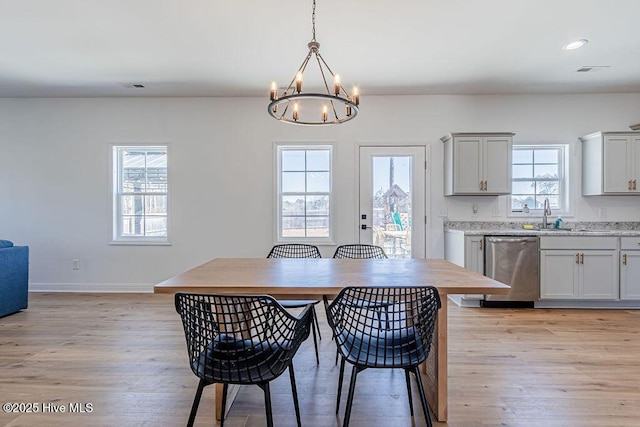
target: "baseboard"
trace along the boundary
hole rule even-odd
[[[535,308],[578,308],[601,309],[636,309],[640,308],[640,300],[541,300],[535,302]]]
[[[153,293],[154,288],[154,284],[150,283],[29,283],[29,292],[77,292],[100,293]]]

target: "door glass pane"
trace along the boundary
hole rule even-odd
[[[412,192],[411,184],[412,180],[412,156],[375,156],[373,159],[372,178],[373,210],[372,226],[374,244],[382,247],[389,258],[411,258]]]

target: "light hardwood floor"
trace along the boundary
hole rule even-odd
[[[188,366],[183,332],[170,295],[144,294],[31,294],[29,310],[0,319],[0,402],[38,403],[40,413],[18,414],[0,412],[0,426],[185,426],[197,383]],[[640,310],[570,310],[552,309],[524,310],[459,308],[449,301],[449,426],[636,426],[640,424]],[[328,331],[322,306],[318,306],[323,333],[320,366],[316,366],[312,340],[304,343],[295,361],[303,426],[326,427],[341,426],[346,387],[339,417],[334,416],[338,369],[334,364],[335,348]],[[351,425],[355,427],[425,425],[424,417],[409,418],[404,375],[400,371],[368,370],[359,375]],[[259,387],[243,387],[224,424],[230,427],[265,425],[263,394]],[[287,374],[272,383],[273,418],[277,426],[296,425]],[[205,391],[195,425],[214,426],[211,386]],[[69,413],[70,403],[92,403],[91,413]],[[64,406],[67,413],[42,413],[44,403]],[[417,414],[421,414],[417,393],[413,393]]]

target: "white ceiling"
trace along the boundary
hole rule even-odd
[[[316,28],[320,51],[332,69],[340,74],[345,87],[358,85],[364,98],[367,94],[464,94],[640,92],[640,0],[317,0]],[[0,0],[0,97],[115,96],[268,96],[268,86],[273,79],[285,87],[306,55],[311,35],[311,0]],[[568,51],[561,49],[566,43],[582,37],[590,41],[582,50]],[[610,66],[598,72],[576,73],[582,66]],[[143,90],[124,87],[134,82],[146,85]]]

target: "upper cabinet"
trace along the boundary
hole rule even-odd
[[[444,195],[492,195],[509,194],[511,190],[511,168],[513,133],[452,133],[441,138],[444,144]]]
[[[579,138],[582,142],[582,192],[583,196],[598,195],[640,195],[640,132],[598,132]]]

